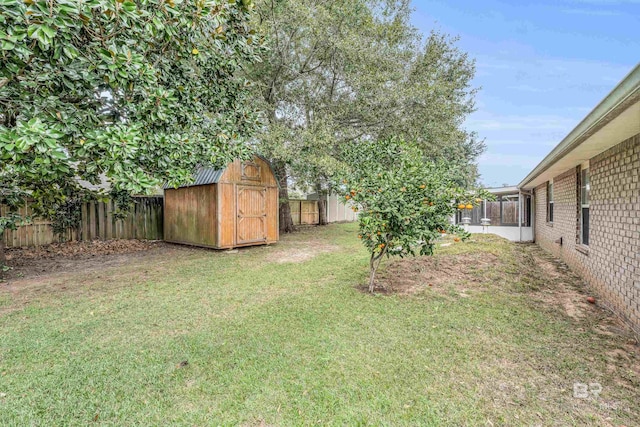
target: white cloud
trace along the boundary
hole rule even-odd
[[[505,148],[517,146],[528,145],[532,144],[532,140],[536,140],[535,144],[538,146],[542,146],[551,148],[555,146],[562,138],[554,138],[542,137],[538,138],[533,135],[523,135],[523,137],[519,138],[516,136],[509,138],[500,139],[492,138],[487,139],[485,142],[490,148]]]
[[[622,12],[614,10],[591,9],[575,8],[569,9],[563,9],[562,12],[569,14],[587,15],[594,16],[618,16],[622,15]]]
[[[558,88],[577,87],[583,90],[598,89],[602,86],[611,87],[612,82],[618,83],[635,64],[615,64],[599,61],[593,61],[577,59],[555,58],[532,59],[524,60],[519,58],[513,59],[503,55],[490,56],[484,55],[477,55],[477,76],[497,76],[519,89],[527,88],[543,91],[552,91]]]
[[[542,157],[534,155],[504,154],[496,154],[487,152],[480,156],[478,163],[482,168],[493,167],[501,167],[505,166],[514,167],[518,167],[527,170],[533,169],[542,159]]]
[[[640,0],[570,0],[569,3],[587,4],[592,5],[610,6],[613,5],[637,4],[640,4]]]
[[[514,130],[523,131],[527,130],[540,132],[541,131],[567,131],[577,124],[575,119],[551,115],[518,115],[502,116],[483,114],[484,118],[472,118],[467,121],[466,125],[470,130],[485,131],[497,131]]]
[[[550,90],[544,87],[535,87],[530,85],[524,84],[522,84],[520,85],[509,86],[508,89],[525,92],[540,93],[549,91]]]

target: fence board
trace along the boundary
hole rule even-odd
[[[107,239],[106,233],[105,220],[105,203],[98,203],[97,208],[97,213],[98,213],[97,217],[98,221],[97,220],[98,226],[98,234],[100,239]]]
[[[315,225],[319,223],[319,217],[318,202],[314,200],[290,200],[289,202],[291,210],[291,214],[294,225]]]
[[[97,202],[93,201],[85,203],[81,206],[81,221],[77,230],[68,229],[62,236],[56,236],[53,232],[50,221],[34,218],[31,224],[19,227],[16,231],[6,230],[3,236],[6,247],[13,247],[38,246],[66,240],[80,240],[87,241],[95,239],[142,239],[163,240],[162,222],[163,214],[163,199],[161,195],[154,197],[134,197],[134,205],[130,213],[125,219],[116,220],[113,214],[116,208],[115,203],[111,200],[104,202]],[[31,212],[31,206],[27,205],[18,209],[23,216]],[[7,212],[7,206],[0,206],[0,215]]]
[[[111,236],[113,235],[113,202],[112,200],[108,200],[105,207],[105,229],[106,235]]]

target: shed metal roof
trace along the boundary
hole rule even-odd
[[[177,188],[181,188],[202,185],[213,184],[218,183],[223,174],[226,169],[218,169],[211,167],[202,167],[198,169],[194,175],[194,182],[186,185],[182,185],[177,187]],[[165,183],[163,186],[163,189],[170,189],[175,187],[169,185]]]

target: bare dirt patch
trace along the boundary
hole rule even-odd
[[[484,252],[449,255],[442,255],[431,257],[408,258],[394,261],[378,274],[377,289],[385,293],[406,294],[411,294],[422,291],[428,288],[441,293],[448,293],[455,291],[460,297],[467,297],[476,289],[483,286],[487,273],[501,265],[501,261],[495,254]]]
[[[587,302],[588,291],[580,277],[571,271],[565,263],[549,254],[535,244],[519,244],[501,248],[494,253],[480,248],[461,253],[441,253],[431,257],[408,258],[391,262],[378,274],[377,291],[389,294],[412,294],[429,289],[440,294],[465,298],[477,291],[498,287],[501,291],[530,293],[531,297],[545,307],[558,310],[575,321],[583,319],[597,308]]]
[[[524,262],[536,275],[541,288],[537,296],[544,302],[561,307],[568,316],[575,320],[583,319],[593,309],[587,301],[587,290],[579,276],[572,272],[564,262],[552,256],[535,245],[522,246],[522,257],[528,262]]]
[[[306,242],[286,247],[280,247],[269,254],[266,259],[268,262],[283,263],[299,263],[307,261],[323,253],[332,252],[338,248],[321,240],[312,240]]]
[[[164,250],[171,246],[158,241],[122,240],[116,240],[102,241],[97,240],[88,242],[78,242],[56,243],[39,247],[19,248],[11,248],[6,250],[7,262],[12,269],[5,274],[5,281],[17,280],[64,272],[83,271],[121,265],[129,262],[136,257],[143,256],[151,252],[156,252]]]
[[[153,241],[114,240],[110,241],[77,242],[51,245],[35,248],[10,249],[10,264],[13,268],[0,283],[0,302],[4,300],[4,304],[0,304],[0,316],[19,310],[28,305],[47,300],[54,296],[56,300],[61,297],[71,297],[85,294],[94,296],[120,288],[127,287],[134,283],[140,283],[165,274],[174,260],[180,257],[188,257],[193,253],[208,250]]]

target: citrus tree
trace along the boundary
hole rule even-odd
[[[466,239],[469,235],[460,227],[451,223],[459,205],[467,206],[484,197],[481,191],[471,192],[457,185],[456,169],[444,162],[426,161],[419,147],[396,139],[369,141],[351,144],[343,155],[348,166],[342,175],[341,187],[344,192],[344,200],[350,203],[359,216],[359,237],[370,253],[369,291],[373,293],[375,286],[375,274],[384,256],[432,255],[435,243],[444,233],[457,234],[456,239]]]

